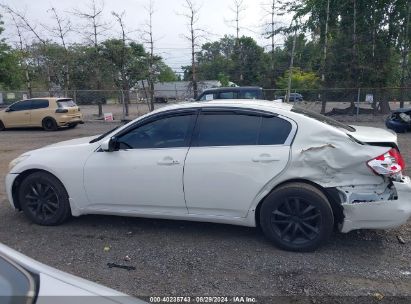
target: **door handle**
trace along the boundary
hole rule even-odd
[[[279,160],[277,157],[274,157],[269,154],[264,153],[260,155],[251,159],[253,160],[251,161],[256,162],[267,163],[276,161],[280,161]]]
[[[167,157],[169,156],[165,157],[161,160],[160,160],[156,163],[159,165],[164,165],[168,166],[181,164],[180,163],[180,162],[176,160],[175,160],[171,157]]]

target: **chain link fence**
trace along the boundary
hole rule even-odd
[[[391,111],[401,107],[410,107],[411,95],[411,88],[329,88],[323,89],[290,90],[289,103],[297,105],[315,112],[331,116],[338,120],[346,121],[367,120],[383,120]],[[45,97],[49,96],[73,98],[77,104],[88,109],[95,116],[101,116],[102,112],[115,112],[117,116],[123,119],[127,117],[131,118],[146,113],[150,110],[150,91],[146,88],[123,91],[119,90],[70,90],[66,92],[60,91],[33,90],[30,97]],[[166,104],[193,100],[191,90],[181,90],[176,86],[168,89],[154,91],[154,100],[156,109]],[[28,91],[2,91],[0,95],[0,107],[5,107],[17,101],[26,99],[30,96]],[[266,100],[286,100],[287,90],[263,89],[263,95]]]

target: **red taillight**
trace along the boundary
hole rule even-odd
[[[381,175],[390,176],[395,175],[405,169],[405,162],[400,153],[397,149],[393,148],[385,153],[373,159],[368,161],[367,164],[375,173]]]
[[[402,156],[398,150],[393,148],[388,152],[391,156],[395,158],[398,165],[401,166],[402,170],[404,170],[406,166],[405,162]]]

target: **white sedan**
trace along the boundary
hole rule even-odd
[[[345,125],[329,118],[287,104],[248,100],[221,101],[179,104],[154,111],[108,133],[95,138],[82,138],[63,142],[25,153],[10,163],[10,171],[6,178],[6,187],[9,200],[14,209],[22,210],[30,220],[41,225],[58,225],[72,216],[88,214],[102,214],[213,222],[254,227],[259,225],[266,236],[282,249],[300,251],[314,250],[330,236],[335,225],[342,232],[365,228],[376,229],[392,228],[405,223],[411,215],[411,180],[402,174],[405,164],[398,149],[396,135],[383,129]]]

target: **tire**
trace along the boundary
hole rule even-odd
[[[5,127],[2,121],[0,121],[0,131],[6,130],[5,129]]]
[[[67,192],[61,182],[54,176],[45,172],[36,172],[24,178],[18,190],[18,196],[20,204],[25,215],[32,221],[37,224],[47,226],[59,225],[67,220],[71,215],[71,211]]]
[[[325,195],[318,189],[308,184],[302,183],[292,183],[280,187],[267,196],[260,209],[260,225],[266,237],[272,241],[278,247],[285,250],[302,252],[313,251],[322,245],[330,236],[333,230],[334,220],[332,209]]]
[[[42,122],[42,126],[45,131],[56,131],[58,128],[58,126],[55,120],[56,119],[50,118],[52,117],[46,117],[48,118],[44,118]]]
[[[69,127],[67,128],[71,129],[75,128],[78,124],[79,123],[74,123],[67,126]]]

